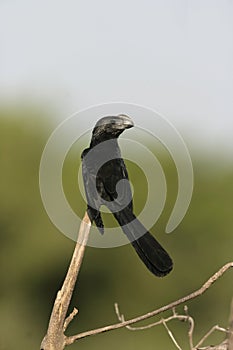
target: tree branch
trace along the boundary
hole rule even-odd
[[[126,326],[126,328],[132,331],[139,331],[147,329],[163,324],[167,332],[173,343],[178,350],[182,350],[171,330],[169,329],[168,324],[170,321],[177,320],[184,322],[189,322],[188,336],[189,344],[189,349],[192,350],[232,350],[228,346],[228,339],[224,339],[221,343],[215,346],[213,345],[201,348],[200,347],[206,340],[210,335],[216,331],[223,332],[229,339],[229,335],[233,333],[229,330],[224,328],[217,325],[213,326],[199,341],[195,347],[193,342],[194,326],[194,320],[188,313],[188,309],[186,305],[184,307],[185,314],[181,315],[176,312],[175,308],[172,309],[173,313],[172,315],[166,318],[162,318],[155,322],[144,326],[138,327]],[[120,313],[118,304],[115,304],[115,310],[118,318],[121,322],[125,322],[124,315]]]
[[[49,323],[47,333],[43,340],[41,344],[41,350],[63,350],[66,345],[66,337],[64,333],[68,325],[77,313],[76,308],[66,319],[67,312],[73,292],[77,278],[79,273],[83,258],[86,245],[88,238],[91,224],[88,216],[86,212],[85,215],[81,223],[78,235],[77,241],[67,274],[63,283],[63,285],[60,291],[58,291],[54,304]]]
[[[233,298],[232,298],[230,310],[229,323],[229,336],[228,338],[229,346],[228,350],[233,350]]]
[[[118,306],[115,303],[116,312],[120,322],[118,323],[91,330],[67,337],[64,333],[70,323],[79,311],[75,307],[71,314],[67,317],[67,312],[82,262],[89,234],[91,223],[87,214],[86,213],[81,223],[77,241],[70,265],[61,290],[57,293],[50,319],[47,332],[41,344],[41,350],[63,350],[65,346],[73,344],[75,341],[89,336],[98,334],[125,327],[132,330],[149,328],[161,323],[165,326],[169,334],[177,348],[180,349],[180,348],[173,335],[167,327],[167,322],[175,318],[188,321],[190,325],[189,332],[189,336],[190,348],[193,349],[192,335],[194,326],[193,319],[188,315],[177,315],[175,312],[175,307],[184,303],[201,295],[211,287],[213,283],[219,279],[225,272],[233,266],[233,262],[230,262],[225,265],[205,282],[200,288],[188,295],[159,308],[155,310],[129,320],[124,320],[124,315],[120,315]],[[173,316],[161,320],[145,327],[134,328],[129,326],[143,320],[148,319],[161,313],[173,309]],[[217,326],[210,330],[210,333],[217,329],[222,331],[224,330]],[[200,346],[206,338],[205,337],[196,345]],[[231,326],[232,328],[232,323],[230,321],[230,331],[226,331],[232,335]],[[225,346],[227,344],[224,342],[218,346]],[[209,332],[205,335],[208,336]]]
[[[65,338],[65,345],[69,345],[80,339],[90,336],[102,333],[121,328],[125,327],[146,319],[150,318],[168,310],[173,309],[177,306],[182,304],[201,295],[211,287],[213,283],[217,281],[225,272],[233,266],[233,262],[229,262],[222,267],[203,284],[199,289],[188,295],[175,301],[168,304],[160,308],[129,320],[110,325],[95,329],[80,333],[76,335]]]

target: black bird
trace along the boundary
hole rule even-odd
[[[172,270],[172,261],[168,254],[151,234],[147,230],[136,217],[133,212],[133,206],[131,189],[128,180],[128,175],[125,163],[121,156],[120,149],[118,143],[118,138],[123,131],[134,126],[132,119],[125,115],[120,115],[116,116],[109,116],[102,118],[98,121],[93,129],[90,147],[84,150],[82,154],[82,168],[84,184],[87,201],[87,213],[92,223],[94,221],[100,232],[103,233],[104,227],[100,212],[101,205],[106,205],[113,214],[116,219],[140,258],[151,272],[157,276],[164,276]]]

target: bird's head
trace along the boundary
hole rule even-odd
[[[116,138],[126,129],[130,128],[134,126],[134,124],[132,120],[129,116],[122,114],[121,114],[117,116],[107,116],[102,118],[98,120],[93,130],[92,137],[96,139],[96,140],[100,140],[101,142],[105,140]]]

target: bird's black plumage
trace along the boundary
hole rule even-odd
[[[101,217],[100,210],[101,205],[106,205],[113,214],[134,248],[138,255],[150,271],[157,276],[164,276],[170,272],[172,268],[172,261],[168,254],[153,236],[152,236],[135,216],[133,210],[132,194],[128,180],[128,175],[126,166],[122,158],[118,142],[119,135],[125,130],[134,126],[133,121],[127,115],[118,115],[120,116],[105,117],[99,120],[93,129],[90,147],[84,150],[82,154],[82,167],[84,184],[88,206],[87,210],[90,220],[95,223],[102,234],[104,230],[104,225]]]

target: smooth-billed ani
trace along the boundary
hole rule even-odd
[[[82,154],[82,168],[84,184],[88,206],[87,207],[88,215],[92,223],[94,221],[100,232],[103,233],[104,227],[100,212],[101,205],[105,204],[113,214],[116,219],[140,258],[151,272],[157,276],[164,276],[172,270],[172,261],[168,254],[151,234],[147,230],[135,216],[133,212],[133,206],[131,189],[128,180],[128,175],[125,163],[121,156],[118,140],[119,135],[125,130],[134,126],[132,119],[125,115],[112,116],[101,118],[96,124],[93,130],[90,147],[84,150]]]

